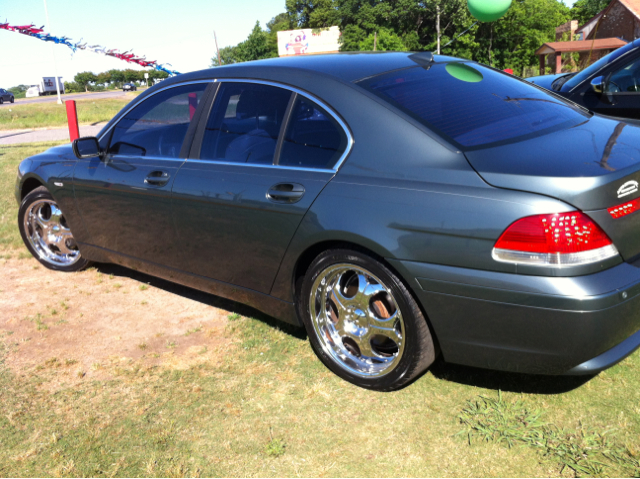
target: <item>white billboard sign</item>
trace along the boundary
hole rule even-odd
[[[278,52],[279,56],[283,56],[311,54],[339,52],[340,46],[339,41],[341,34],[338,26],[333,27],[318,29],[302,29],[277,32],[278,44]]]

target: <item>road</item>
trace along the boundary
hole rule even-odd
[[[0,145],[49,141],[69,140],[69,132],[67,127],[62,128],[46,129],[9,130],[0,131]],[[81,125],[79,128],[80,132],[80,136],[95,136],[107,122],[102,122],[95,125]]]
[[[63,102],[66,100],[82,100],[127,97],[132,97],[132,93],[126,93],[121,90],[117,90],[115,91],[81,93],[72,93],[61,95]],[[20,105],[30,103],[36,103],[57,102],[57,95],[48,95],[46,96],[20,99],[16,99],[14,105]],[[0,107],[10,105],[10,103],[6,102]],[[138,91],[144,91],[144,89],[139,89]]]

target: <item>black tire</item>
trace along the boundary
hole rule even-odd
[[[383,264],[370,256],[361,252],[344,249],[336,249],[323,252],[310,265],[302,281],[298,306],[298,312],[305,326],[315,353],[328,368],[340,377],[360,387],[380,391],[390,391],[402,388],[419,376],[434,362],[436,355],[436,348],[427,322],[419,306],[400,278]],[[316,327],[320,322],[313,318],[311,302],[313,292],[316,304],[313,311],[320,311],[319,316],[323,314],[317,298],[324,296],[327,300],[327,311],[331,310],[329,294],[326,290],[322,293],[319,289],[331,281],[322,282],[321,274],[326,278],[327,272],[342,268],[347,269],[351,266],[357,270],[371,273],[372,284],[380,284],[386,291],[378,294],[390,294],[400,312],[400,320],[403,324],[401,339],[403,350],[398,349],[397,356],[383,373],[374,377],[364,377],[355,368],[351,369],[339,359],[334,358],[326,339],[320,339]],[[353,345],[350,349],[348,345],[349,338],[345,335],[342,344],[350,351],[354,351]],[[359,359],[360,349],[356,348],[356,355]],[[323,336],[330,337],[325,330]],[[373,304],[371,297],[368,304]],[[365,317],[360,310],[360,317]],[[369,346],[373,346],[370,339]]]
[[[18,222],[19,230],[25,245],[33,256],[44,266],[50,269],[58,271],[71,272],[79,271],[86,268],[91,262],[82,257],[72,237],[64,236],[65,247],[72,248],[74,253],[67,255],[61,250],[55,251],[54,247],[33,240],[33,232],[34,226],[26,225],[28,216],[39,205],[43,205],[44,209],[49,208],[49,214],[53,210],[52,206],[58,207],[53,197],[45,187],[41,186],[28,193],[21,203],[18,215]],[[51,224],[58,225],[58,231],[71,232],[64,219],[64,215],[61,211],[60,220]],[[53,219],[53,215],[51,215],[48,221]],[[53,253],[48,255],[45,253]]]
[[[10,102],[10,103],[14,103],[14,97],[11,97]]]
[[[2,97],[0,97],[0,105],[4,103],[4,101]]]

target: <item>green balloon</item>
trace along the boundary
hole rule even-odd
[[[470,13],[478,20],[482,22],[492,22],[498,20],[506,13],[510,6],[512,0],[467,0]]]
[[[446,64],[445,68],[448,73],[455,78],[459,80],[472,83],[479,82],[483,80],[483,76],[481,72],[472,67],[468,65],[463,63],[454,62],[450,62]]]

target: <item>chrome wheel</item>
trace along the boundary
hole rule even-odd
[[[70,266],[77,262],[81,257],[76,243],[61,211],[55,202],[47,199],[40,199],[31,204],[24,215],[23,224],[28,241],[41,260],[47,263],[58,266]]]
[[[366,269],[350,264],[337,264],[327,268],[318,275],[311,289],[309,304],[312,323],[323,350],[343,369],[362,377],[374,377],[388,374],[396,367],[402,356],[405,343],[403,338],[405,330],[402,314],[389,288],[379,279]]]

